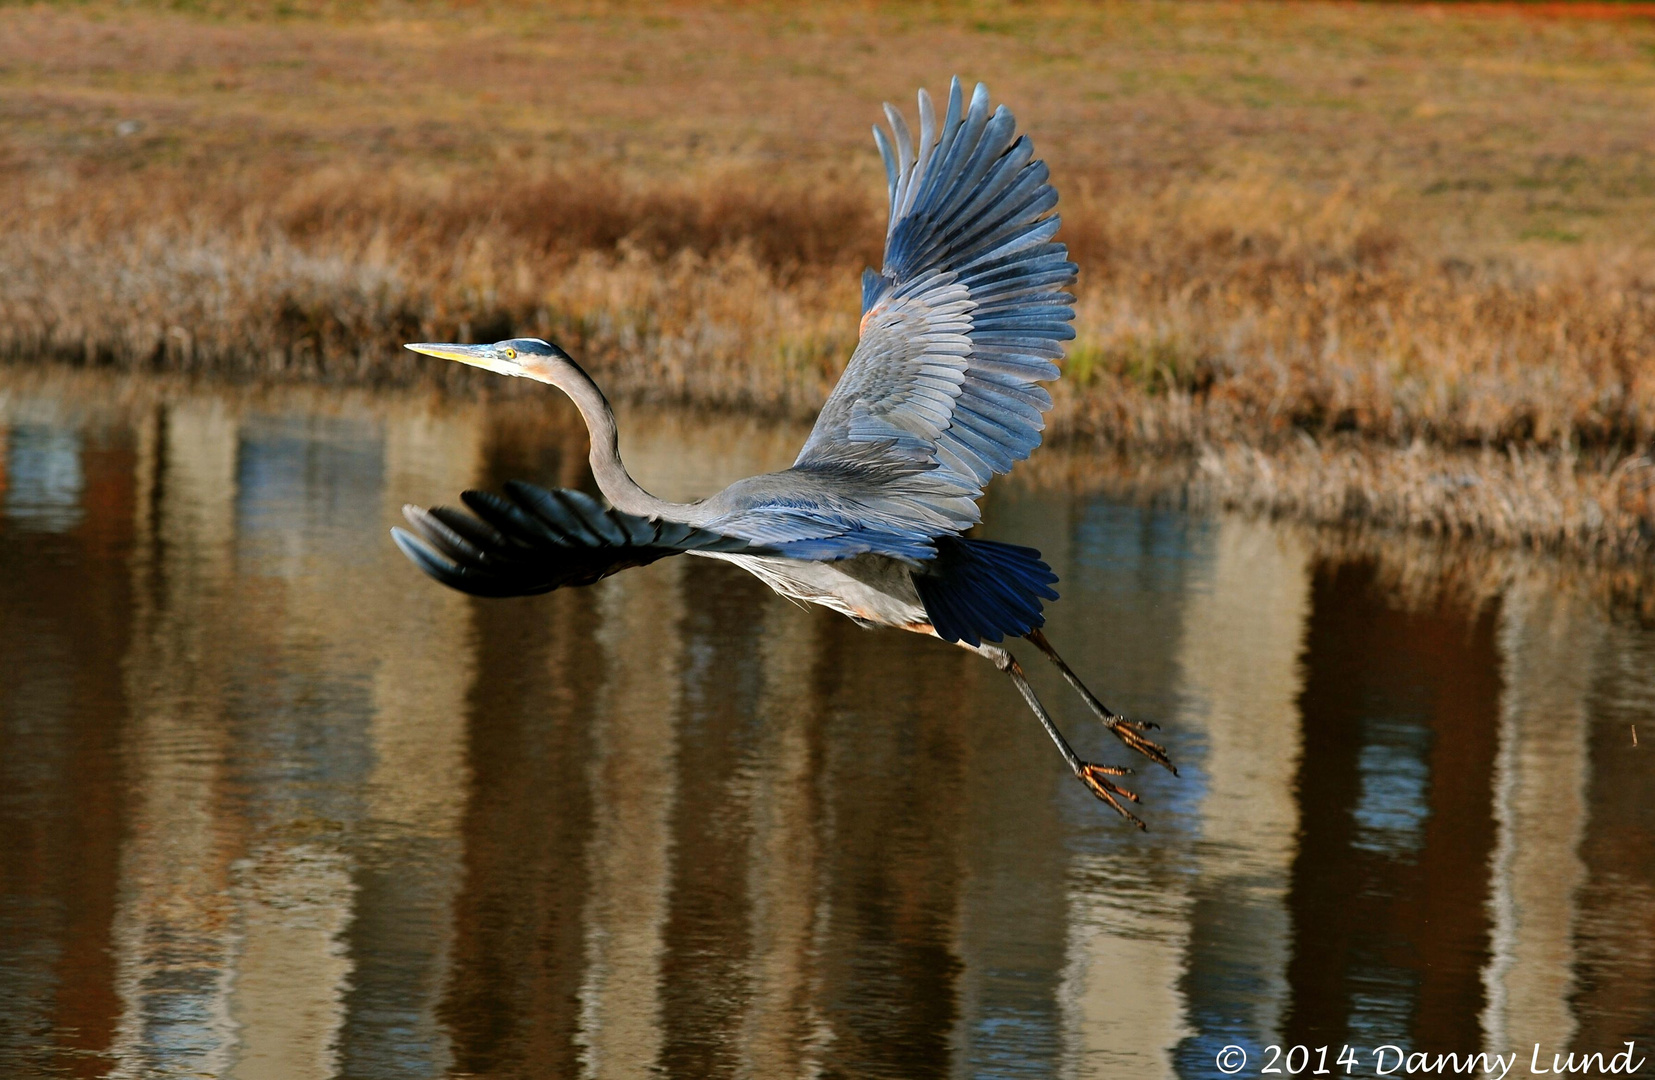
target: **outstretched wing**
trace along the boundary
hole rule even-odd
[[[539,594],[567,586],[587,585],[620,570],[690,551],[767,554],[772,550],[746,541],[677,522],[647,519],[608,508],[583,493],[565,489],[549,491],[520,481],[509,481],[504,496],[468,490],[460,497],[471,513],[444,506],[427,510],[408,505],[403,512],[414,532],[393,528],[392,536],[399,547],[421,570],[445,585],[476,596],[499,597]]]
[[[1015,119],[1003,105],[990,114],[987,88],[979,84],[962,116],[961,84],[955,78],[940,129],[928,94],[919,93],[920,136],[917,151],[900,112],[886,105],[893,136],[874,129],[889,180],[890,216],[883,270],[864,274],[864,312],[859,344],[794,466],[800,470],[866,458],[870,449],[890,460],[925,464],[934,494],[927,504],[945,507],[955,532],[977,521],[974,501],[992,476],[1007,471],[1039,444],[1051,397],[1039,382],[1058,378],[1063,341],[1072,338],[1073,297],[1064,291],[1077,272],[1056,236],[1056,195],[1026,136],[1015,136]]]

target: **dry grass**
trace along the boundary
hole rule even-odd
[[[878,102],[957,71],[987,80],[1034,134],[1063,193],[1064,233],[1082,267],[1078,333],[1053,419],[1054,435],[1138,450],[1184,450],[1214,498],[1331,520],[1363,519],[1550,547],[1633,554],[1652,543],[1648,463],[1655,411],[1655,29],[1642,19],[1550,19],[1505,9],[1233,4],[720,6],[309,5],[181,10],[91,5],[0,7],[0,352],[122,366],[374,381],[466,378],[400,352],[400,341],[536,334],[559,339],[620,394],[804,414],[818,404],[854,342],[857,272],[877,259],[883,217],[877,161],[865,134]]]

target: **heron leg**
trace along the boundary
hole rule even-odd
[[[1121,803],[1121,798],[1135,803],[1140,801],[1138,795],[1118,786],[1106,778],[1130,774],[1132,769],[1101,765],[1082,760],[1070,745],[1038,698],[1017,661],[1007,650],[984,644],[974,650],[992,661],[997,668],[1009,676],[1077,778],[1098,798],[1108,804],[1142,831],[1146,829],[1145,823]]]
[[[1170,760],[1164,747],[1146,737],[1144,733],[1160,726],[1152,722],[1130,720],[1108,708],[1087,688],[1051,645],[1040,628],[1036,628],[1024,636],[1045,654],[1059,670],[1064,678],[1081,696],[1092,711],[1130,748],[1148,757],[1177,775],[1177,769]]]

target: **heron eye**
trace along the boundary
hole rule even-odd
[[[508,360],[515,360],[517,357],[517,353],[515,349],[508,347],[503,350],[503,357]]]

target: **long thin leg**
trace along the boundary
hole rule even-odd
[[[1084,761],[1075,752],[1035,694],[1016,659],[1007,650],[985,645],[976,649],[1009,676],[1077,778],[1097,797],[1107,803],[1141,830],[1146,830],[1146,823],[1122,805],[1117,796],[1136,803],[1140,801],[1138,795],[1116,785],[1105,777],[1130,774],[1131,769],[1100,765]]]
[[[1165,748],[1145,737],[1143,732],[1159,728],[1155,723],[1130,720],[1110,709],[1095,697],[1060,656],[1045,637],[1042,630],[1036,628],[1026,635],[1027,639],[1043,652],[1059,670],[1064,678],[1082,697],[1091,710],[1129,747],[1152,759],[1177,775],[1177,770],[1167,755]]]

